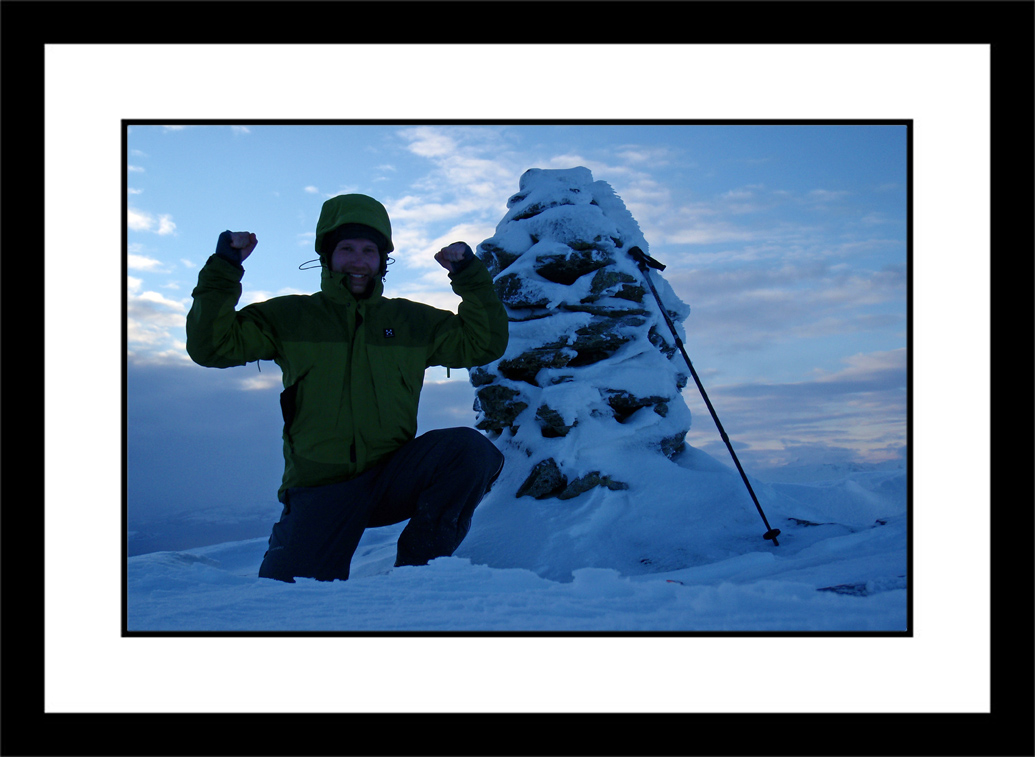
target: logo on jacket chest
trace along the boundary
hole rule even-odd
[[[384,338],[388,339],[389,338],[394,338],[395,334],[394,329],[390,327],[384,328]]]

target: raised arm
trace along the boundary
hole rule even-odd
[[[495,291],[491,276],[483,262],[476,257],[466,243],[457,242],[439,251],[434,258],[448,271],[453,291],[462,298],[457,315],[447,319],[437,329],[428,364],[455,367],[471,367],[488,363],[502,356],[510,339],[507,314]]]
[[[196,363],[208,367],[231,367],[262,359],[271,360],[277,356],[276,340],[272,329],[263,316],[260,308],[253,305],[239,311],[235,310],[242,294],[241,282],[244,272],[241,262],[249,256],[257,245],[257,238],[250,232],[225,232],[220,235],[215,252],[208,260],[199,274],[198,283],[192,293],[194,302],[186,320],[187,352]]]

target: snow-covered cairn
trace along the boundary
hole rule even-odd
[[[692,418],[680,392],[687,382],[687,371],[655,300],[628,250],[637,246],[649,255],[649,248],[635,219],[607,182],[595,181],[586,167],[563,170],[529,169],[520,179],[519,192],[508,200],[508,211],[497,227],[495,235],[478,245],[477,255],[486,263],[511,320],[509,349],[500,360],[469,373],[476,392],[477,427],[488,433],[508,458],[508,475],[499,484],[516,487],[511,496],[569,500],[597,487],[626,490],[633,476],[626,465],[645,451],[669,461],[682,452]],[[680,325],[690,312],[657,272],[651,274],[673,322]]]

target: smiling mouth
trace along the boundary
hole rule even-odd
[[[358,273],[346,272],[345,280],[350,291],[357,293],[365,292],[369,287],[372,280],[372,274],[366,273]]]

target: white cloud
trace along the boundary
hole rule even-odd
[[[757,233],[728,223],[717,223],[707,224],[697,223],[691,228],[683,229],[666,234],[662,233],[661,238],[657,240],[658,243],[679,244],[702,245],[738,241],[742,242],[755,240]]]
[[[617,148],[615,155],[630,164],[643,164],[655,167],[663,167],[669,165],[673,156],[670,148],[666,146],[661,147],[638,145],[628,145]]]
[[[169,214],[163,214],[156,216],[150,213],[129,206],[127,210],[127,225],[130,230],[152,232],[161,235],[175,234],[176,225]]]
[[[709,387],[709,394],[722,416],[727,428],[736,430],[735,445],[743,462],[750,468],[755,462],[765,465],[789,463],[810,447],[829,463],[832,453],[841,450],[845,459],[873,462],[901,458],[906,440],[905,412],[906,350],[902,348],[883,352],[860,353],[845,359],[846,369],[807,380],[788,383],[759,382]],[[722,458],[722,446],[715,438],[714,428],[702,425],[688,436],[688,442]],[[697,396],[683,392],[692,410],[701,415]],[[813,412],[802,414],[802,405],[808,405]]]
[[[240,388],[246,391],[264,391],[274,389],[281,389],[283,386],[283,375],[276,364],[268,362],[264,364],[270,366],[270,368],[261,368],[254,375],[239,379],[238,384]]]
[[[174,333],[179,332],[184,328],[187,308],[186,301],[170,299],[155,291],[140,291],[144,283],[139,278],[127,276],[127,293],[126,320],[127,338],[130,345],[148,348],[149,352],[164,349],[176,351]]]
[[[245,307],[247,305],[268,300],[278,296],[298,294],[312,294],[312,291],[299,289],[291,287],[287,287],[274,292],[262,290],[250,290],[246,289],[242,292],[242,296],[238,305],[238,309]]]
[[[860,353],[846,357],[842,361],[848,366],[842,370],[832,374],[820,375],[816,381],[827,383],[834,382],[882,382],[887,376],[902,377],[903,383],[907,367],[907,349],[903,347],[894,350],[868,353]]]
[[[507,144],[501,140],[499,129],[424,126],[400,131],[398,135],[407,141],[407,150],[432,161],[433,171],[411,185],[411,193],[386,204],[393,218],[407,219],[412,223],[432,223],[446,219],[459,220],[465,214],[484,215],[491,212],[494,224],[505,211],[503,199],[516,192],[516,179],[524,167],[518,168],[506,155]]]
[[[850,194],[849,192],[840,190],[836,191],[821,189],[810,190],[808,194],[809,199],[820,203],[835,202],[842,199]]]
[[[861,224],[866,225],[875,225],[891,223],[885,214],[876,211],[867,214],[859,219]]]
[[[722,195],[723,199],[730,200],[742,200],[754,198],[755,193],[752,189],[744,188],[745,189],[730,190]]]
[[[413,195],[408,195],[389,203],[388,209],[390,217],[394,220],[408,220],[425,223],[450,219],[455,219],[460,215],[473,209],[462,200],[446,203],[429,201],[419,196]]]
[[[151,217],[147,214],[130,207],[127,211],[127,224],[130,230],[139,231],[148,231],[153,221]]]
[[[156,350],[148,349],[144,351],[138,351],[131,349],[127,351],[127,358],[134,366],[149,365],[163,365],[167,366],[180,364],[195,365],[186,352],[186,345],[181,341],[175,341],[172,346],[162,350]],[[130,332],[129,337],[130,344],[139,344],[144,345],[148,343],[139,338],[142,334]]]
[[[148,313],[145,309],[133,307],[127,309],[127,339],[129,344],[151,348],[159,347],[168,344],[171,339],[171,330],[178,327],[182,328],[184,321],[184,316],[175,317],[171,314]]]
[[[416,155],[429,158],[439,157],[456,152],[457,146],[456,141],[442,130],[436,127],[422,126],[404,130],[399,134],[409,141],[408,149]]]
[[[130,302],[129,309],[132,310],[135,304],[138,306],[145,305],[145,309],[158,313],[162,307],[179,313],[186,313],[186,308],[183,302],[169,299],[159,293],[152,291],[145,291],[132,297]],[[137,312],[141,312],[138,308]]]
[[[385,296],[395,298],[403,298],[429,305],[436,308],[454,313],[458,311],[461,300],[451,289],[446,271],[440,268],[438,272],[429,271],[418,279],[397,282],[398,289],[393,285],[393,281],[390,271],[386,281]]]
[[[156,271],[165,270],[164,264],[159,260],[141,255],[133,254],[127,254],[127,266],[129,270],[150,271]]]

